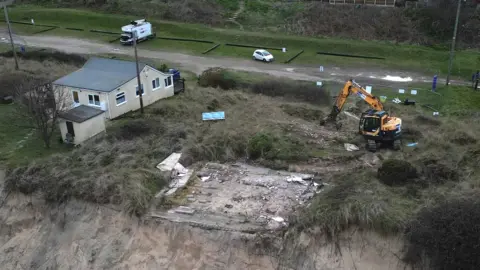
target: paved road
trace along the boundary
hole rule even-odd
[[[375,68],[362,66],[358,67],[346,67],[324,66],[324,72],[320,72],[318,67],[296,65],[294,64],[267,64],[260,62],[256,62],[250,59],[244,60],[233,58],[196,56],[180,53],[152,50],[145,50],[143,49],[139,51],[139,56],[146,58],[157,59],[172,63],[183,69],[189,70],[198,74],[204,70],[211,67],[224,67],[236,70],[265,73],[273,76],[282,77],[299,80],[322,81],[333,81],[341,83],[345,82],[347,79],[352,78],[362,84],[368,84],[376,86],[404,87],[409,83],[417,83],[426,82],[430,83],[432,79],[431,75],[420,74],[415,72],[410,72],[390,70],[379,68]],[[134,56],[133,48],[122,46],[118,44],[110,44],[93,41],[67,37],[49,36],[21,36],[17,35],[14,39],[16,43],[25,44],[29,47],[34,47],[51,48],[62,51],[72,53],[93,54],[110,53]],[[0,29],[0,41],[8,42],[8,34]],[[401,81],[401,78],[407,78],[410,77],[411,81]],[[452,84],[465,83],[461,81],[452,81]],[[395,78],[386,78],[388,75]],[[445,82],[440,79],[439,83]]]

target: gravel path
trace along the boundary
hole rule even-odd
[[[318,67],[299,65],[256,62],[250,59],[244,60],[236,58],[195,56],[181,53],[171,52],[156,50],[145,50],[143,49],[139,51],[139,56],[147,58],[163,60],[176,65],[180,68],[194,72],[198,74],[210,67],[223,67],[237,70],[263,73],[278,77],[288,78],[298,80],[323,81],[333,81],[342,83],[351,78],[362,84],[367,84],[386,87],[404,87],[410,83],[414,83],[431,82],[433,76],[412,72],[398,71],[380,68],[374,68],[366,66],[354,67],[324,66],[324,71],[320,72]],[[71,53],[95,54],[110,53],[134,56],[133,48],[114,44],[101,43],[94,41],[74,38],[42,35],[43,36],[18,36],[14,39],[19,43],[26,44],[31,47],[37,47],[50,48]],[[0,42],[8,42],[8,36],[0,30]],[[395,78],[401,80],[399,77],[405,78],[410,77],[412,81],[395,81]],[[452,84],[464,84],[467,82],[459,81],[452,81]],[[438,84],[444,83],[444,79],[439,79]]]

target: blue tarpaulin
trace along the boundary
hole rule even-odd
[[[225,112],[221,111],[219,112],[212,112],[202,113],[202,119],[203,121],[210,120],[224,120],[225,118]]]

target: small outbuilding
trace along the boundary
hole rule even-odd
[[[62,138],[64,142],[76,145],[80,144],[93,137],[101,133],[105,132],[105,112],[99,109],[90,106],[80,105],[60,115],[58,123]]]

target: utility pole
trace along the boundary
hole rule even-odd
[[[137,77],[138,90],[139,92],[140,110],[142,115],[144,114],[143,101],[142,94],[143,96],[143,88],[141,84],[140,73],[138,60],[137,49],[137,38],[136,31],[135,29],[132,33],[133,42],[135,54],[136,67]]]
[[[0,2],[0,7],[3,7],[4,9],[4,14],[6,23],[7,23],[10,41],[12,47],[12,51],[14,56],[15,62],[15,69],[18,70],[19,70],[19,66],[15,48],[14,43],[14,39],[13,41],[11,27],[8,15],[7,6],[12,4],[13,2],[13,0],[9,0],[9,1]]]
[[[455,52],[456,40],[458,25],[460,15],[461,5],[461,1],[463,0],[458,0],[456,18],[454,27],[454,31],[453,35],[451,48],[449,61],[447,78],[446,79],[446,84],[448,87],[450,80],[451,73],[453,62],[453,60]]]

